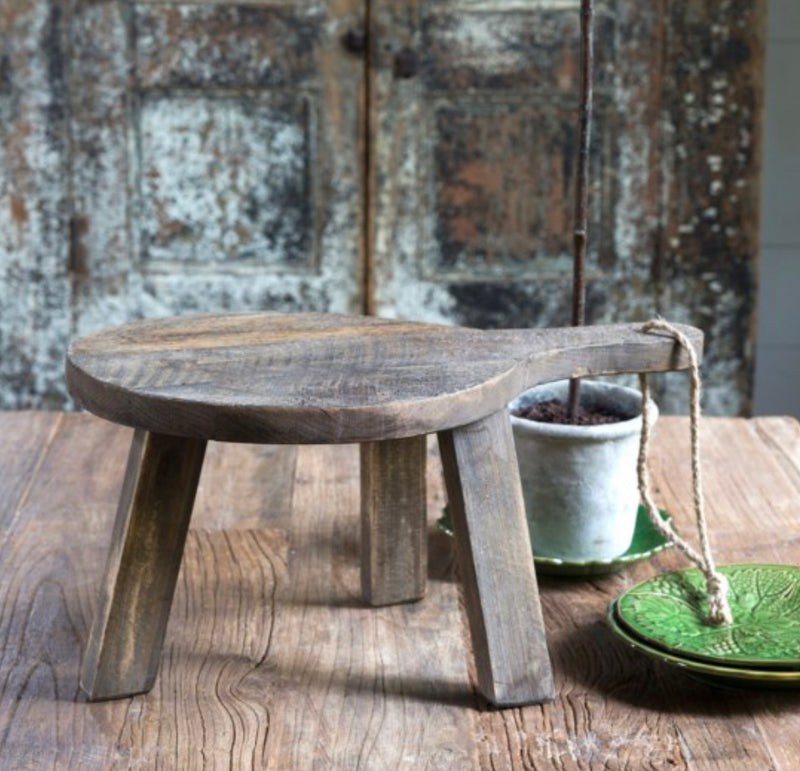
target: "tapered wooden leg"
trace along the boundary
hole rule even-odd
[[[362,591],[365,602],[375,606],[392,604],[416,600],[424,596],[426,580],[426,439],[424,435],[405,439],[365,443],[361,444],[361,496],[362,522],[361,565]]]
[[[438,434],[449,503],[454,524],[458,563],[463,584],[476,664],[479,689],[488,700],[502,706],[541,702],[553,698],[554,690],[514,444],[508,414],[501,411],[473,424]]]
[[[137,430],[134,434],[117,514],[105,575],[81,673],[81,685],[91,700],[115,698],[148,691],[154,682],[206,445],[205,441],[174,437]]]

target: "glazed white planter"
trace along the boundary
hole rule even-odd
[[[533,549],[536,554],[568,561],[586,561],[611,559],[624,553],[632,541],[639,501],[636,466],[641,426],[641,395],[639,390],[602,382],[582,380],[581,403],[584,407],[596,405],[630,417],[617,423],[583,426],[563,425],[532,421],[514,416],[513,412],[532,403],[556,399],[563,402],[567,400],[568,380],[538,386],[525,392],[509,405]],[[651,401],[648,405],[651,423],[657,419],[657,406]]]

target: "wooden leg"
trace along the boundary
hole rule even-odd
[[[361,444],[361,494],[362,522],[361,565],[362,591],[365,602],[374,606],[387,605],[421,599],[425,592],[427,562],[426,555],[426,436],[418,436],[405,439],[365,443]]]
[[[148,691],[154,682],[206,445],[206,441],[174,437],[137,430],[132,442],[102,588],[83,663],[80,684],[91,700],[117,698]]]
[[[504,410],[472,424],[438,434],[449,503],[454,524],[458,564],[463,583],[480,690],[485,697],[495,704],[503,706],[542,702],[553,698],[554,690],[513,439],[509,418]]]

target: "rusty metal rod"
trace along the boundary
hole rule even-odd
[[[574,249],[572,310],[572,326],[583,326],[586,321],[586,287],[585,270],[588,229],[589,189],[589,152],[592,118],[592,80],[594,45],[593,34],[593,0],[581,0],[581,88],[579,114],[579,134],[577,171],[575,195],[575,219],[573,243]],[[570,381],[568,401],[568,413],[570,422],[575,423],[580,397],[580,380],[573,377]]]

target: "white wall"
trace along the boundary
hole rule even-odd
[[[758,312],[755,388],[755,414],[789,414],[800,417],[800,0],[769,0],[766,63],[765,121],[764,132],[761,223],[761,259],[759,273]]]

